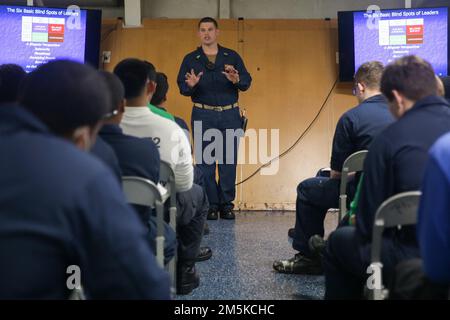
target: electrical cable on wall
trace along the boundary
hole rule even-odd
[[[306,135],[317,121],[319,117],[322,113],[330,98],[340,78],[337,78],[331,88],[323,103],[318,111],[316,115],[308,126],[301,134],[297,140],[286,150],[279,155],[269,161],[261,166],[255,171],[250,175],[243,180],[236,184],[236,186],[240,185],[251,179],[253,177],[264,168],[272,164],[273,161],[277,161],[285,156],[297,146],[297,145]]]

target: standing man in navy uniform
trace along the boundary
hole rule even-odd
[[[238,99],[239,91],[246,91],[250,86],[252,79],[238,53],[230,49],[222,47],[216,42],[219,32],[217,20],[206,16],[198,22],[198,33],[202,45],[184,57],[177,79],[181,94],[190,96],[194,105],[191,120],[192,130],[194,134],[195,155],[197,164],[203,172],[206,190],[210,204],[208,220],[217,220],[220,212],[221,219],[234,219],[233,204],[235,197],[235,188],[238,140],[238,136],[226,134],[242,127],[242,120],[239,109]],[[223,144],[218,141],[214,133],[209,138],[203,135],[208,129],[217,129],[209,133],[220,131]],[[213,148],[209,147],[208,150],[214,149],[215,153],[211,152],[212,160],[204,150],[212,143],[221,147]],[[197,141],[195,132],[201,131],[201,141]],[[216,181],[216,162],[218,164],[219,182]]]

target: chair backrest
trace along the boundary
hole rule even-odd
[[[174,195],[176,194],[175,179],[174,170],[173,172],[172,168],[169,163],[165,162],[166,161],[161,161],[160,168],[160,182],[167,190],[170,196]],[[173,196],[172,198],[171,196],[171,202],[172,200]]]
[[[380,287],[371,289],[369,293],[369,298],[373,300],[382,300],[386,298],[388,294],[387,290],[382,287],[382,273],[381,271],[382,267],[381,256],[383,233],[386,228],[389,228],[416,224],[417,220],[417,211],[419,204],[421,193],[420,191],[412,191],[408,192],[404,192],[390,197],[381,204],[376,213],[372,235],[371,256],[371,263],[370,267],[372,270],[379,269],[375,283],[379,283]]]
[[[362,150],[357,152],[356,152],[349,156],[344,162],[341,174],[340,191],[339,214],[339,222],[347,213],[347,195],[346,195],[348,179],[350,173],[363,171],[364,162],[368,152],[367,150]]]
[[[154,208],[157,201],[162,201],[161,195],[156,185],[152,181],[140,177],[128,176],[124,176],[122,179],[123,190],[126,196],[128,203],[136,205],[148,206]]]
[[[157,227],[157,235],[155,240],[156,244],[156,258],[159,265],[163,268],[164,266],[164,244],[165,240],[164,233],[164,217],[162,196],[156,185],[152,181],[140,177],[130,176],[124,176],[122,179],[123,190],[129,204],[147,206],[156,209]]]
[[[371,260],[373,262],[380,262],[381,246],[384,229],[400,226],[413,225],[417,223],[417,211],[420,199],[421,193],[420,191],[411,191],[409,192],[404,192],[393,196],[389,198],[381,204],[376,213],[372,235]]]

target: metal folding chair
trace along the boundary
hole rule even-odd
[[[382,203],[376,212],[374,225],[372,234],[371,257],[371,262],[370,267],[372,271],[376,270],[373,275],[374,276],[373,280],[378,286],[374,288],[368,288],[368,297],[372,300],[382,300],[386,299],[389,293],[382,285],[382,267],[381,256],[383,233],[386,228],[389,228],[416,224],[417,220],[417,211],[421,194],[421,191],[412,191],[398,194],[391,197]]]
[[[122,179],[123,190],[126,196],[127,200],[130,204],[146,206],[156,209],[157,221],[156,253],[156,258],[159,265],[164,269],[164,243],[165,239],[164,234],[164,213],[162,196],[157,186],[152,181],[140,177],[128,176],[124,176]]]
[[[160,184],[166,188],[169,198],[169,220],[170,225],[176,234],[177,213],[176,200],[176,194],[175,175],[173,170],[169,163],[161,161],[160,170]],[[168,268],[170,273],[172,277],[172,284],[175,289],[176,287],[176,272],[177,256],[176,252],[174,257],[169,263]]]
[[[340,194],[339,199],[340,197],[339,208],[339,221],[341,221],[343,217],[347,214],[347,194],[346,194],[349,175],[350,173],[363,171],[364,161],[369,151],[366,150],[362,150],[354,153],[347,158],[344,163],[341,174],[340,190]]]

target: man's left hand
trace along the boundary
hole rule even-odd
[[[226,71],[222,72],[228,80],[232,82],[233,84],[237,84],[239,81],[239,72],[231,65],[225,65],[225,70]]]

